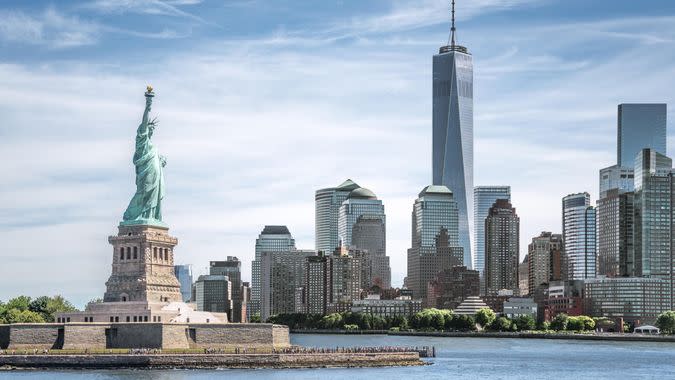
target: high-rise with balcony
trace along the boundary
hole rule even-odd
[[[566,280],[584,280],[588,278],[594,278],[596,275],[596,210],[590,204],[590,196],[588,192],[571,194],[562,198],[562,214],[563,238],[565,250],[564,261]]]
[[[474,224],[474,234],[473,267],[482,277],[485,264],[485,220],[488,214],[489,210],[498,199],[511,200],[511,191],[510,186],[478,186],[474,188],[474,206],[473,210]]]
[[[469,210],[473,210],[473,63],[472,56],[466,47],[456,44],[455,39],[454,2],[453,0],[451,34],[449,44],[440,48],[438,54],[433,56],[433,84],[432,88],[433,110],[432,122],[433,126],[432,160],[433,172],[433,184],[445,186],[451,190],[458,207],[459,242],[464,252],[463,264],[470,268],[472,264]]]

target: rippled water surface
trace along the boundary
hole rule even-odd
[[[603,342],[519,339],[405,337],[378,335],[374,336],[316,335],[291,335],[292,343],[305,346],[322,347],[349,346],[385,346],[396,345],[417,346],[432,345],[436,347],[437,357],[429,360],[432,364],[428,366],[383,368],[260,370],[156,370],[42,371],[22,371],[0,372],[0,379],[51,380],[80,379],[146,379],[150,380],[181,379],[185,380],[222,378],[233,379],[318,379],[322,380],[339,379],[375,379],[379,380],[418,379],[583,379],[675,379],[675,343]]]

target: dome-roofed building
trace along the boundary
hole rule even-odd
[[[356,189],[355,189],[349,193],[348,198],[349,199],[366,199],[377,200],[377,196],[370,190],[365,188],[360,187]]]
[[[351,179],[347,179],[339,185],[335,187],[325,188],[317,190],[315,194],[315,247],[317,251],[321,251],[329,253],[339,246],[338,233],[338,218],[339,210],[342,204],[353,190],[361,187]]]

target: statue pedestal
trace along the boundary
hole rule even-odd
[[[138,225],[130,225],[120,224],[118,236],[109,236],[109,243],[113,245],[112,274],[106,283],[105,302],[129,302],[133,301],[156,302],[179,302],[183,300],[180,291],[180,285],[174,273],[174,248],[179,241],[168,234],[168,227],[144,224]]]

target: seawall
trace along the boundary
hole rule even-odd
[[[594,333],[586,334],[564,333],[546,333],[524,332],[425,332],[418,331],[410,332],[403,331],[399,332],[384,330],[367,330],[361,331],[331,330],[291,330],[291,333],[298,334],[327,334],[350,335],[377,335],[410,336],[445,337],[472,338],[507,338],[540,339],[577,340],[602,341],[654,342],[675,343],[675,335],[650,335],[626,333],[625,334],[615,333]]]
[[[152,354],[134,355],[128,354],[120,355],[108,354],[86,355],[63,355],[59,354],[31,355],[0,355],[0,369],[49,369],[53,368],[82,369],[123,368],[177,368],[186,369],[209,368],[312,368],[335,367],[371,367],[424,365],[416,351],[389,353],[297,353],[279,354]]]

